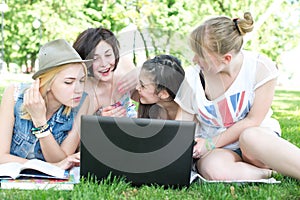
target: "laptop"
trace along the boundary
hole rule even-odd
[[[120,118],[106,117],[91,115],[83,115],[81,118],[80,175],[85,178],[92,177],[99,181],[110,176],[115,177],[123,177],[128,182],[135,186],[148,185],[156,185],[172,187],[182,187],[190,185],[193,145],[195,129],[195,122],[185,121],[133,118]]]

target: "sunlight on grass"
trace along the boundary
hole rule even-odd
[[[272,106],[272,108],[274,112],[273,117],[279,120],[282,130],[282,137],[293,143],[299,147],[300,147],[300,122],[299,124],[300,118],[300,107],[299,109],[300,101],[300,91],[291,91],[277,90],[275,94],[274,100]]]

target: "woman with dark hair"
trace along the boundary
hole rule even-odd
[[[178,106],[174,100],[177,92],[184,78],[185,73],[181,65],[181,61],[175,57],[170,55],[160,55],[144,62],[140,71],[139,79],[139,83],[136,88],[139,93],[139,102],[138,117],[143,118],[168,119],[174,120],[177,112]]]
[[[121,117],[121,116],[136,117],[135,107],[131,100],[131,95],[135,89],[137,76],[135,70],[134,64],[128,60],[120,57],[119,49],[120,47],[119,42],[113,32],[107,29],[99,27],[101,28],[88,28],[79,35],[73,45],[74,49],[78,52],[82,59],[93,59],[92,67],[88,69],[89,75],[86,85],[86,91],[89,95],[91,97],[90,112],[99,115]],[[131,81],[125,81],[124,76],[127,76],[127,80]]]

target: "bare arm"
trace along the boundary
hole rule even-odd
[[[2,97],[2,101],[0,107],[0,143],[0,163],[14,162],[25,163],[27,159],[16,156],[10,154],[10,150],[12,139],[13,129],[15,121],[14,114],[14,106],[15,104],[14,99],[14,95],[15,87],[12,85],[5,89]],[[54,164],[58,161],[57,165],[66,162],[62,159],[68,160],[67,156],[73,154],[78,146],[79,142],[80,116],[86,112],[89,102],[88,96],[78,113],[76,119],[75,124],[67,137],[60,147],[55,140],[52,135],[48,135],[47,140],[40,139],[41,144],[44,148],[42,147],[43,151],[46,161],[50,162]],[[47,157],[55,157],[55,159],[49,158]],[[60,159],[58,157],[61,153]]]
[[[256,89],[255,94],[255,98],[252,106],[247,116],[247,117],[236,123],[229,128],[220,135],[214,138],[213,137],[214,144],[215,142],[216,147],[222,147],[226,145],[237,141],[241,133],[246,129],[250,127],[260,126],[271,106],[274,95],[275,88],[276,84],[276,79],[273,79]]]
[[[27,89],[24,93],[24,98],[23,103],[24,107],[30,116],[33,123],[35,127],[37,127],[44,126],[47,122],[45,101],[41,94],[39,90],[39,79],[35,80],[31,87]],[[63,159],[67,156],[66,152],[64,152],[54,138],[52,134],[50,134],[44,137],[40,138],[39,139],[39,140],[43,154],[44,157],[47,162],[55,162],[59,161]]]
[[[38,138],[40,143],[44,158],[48,162],[52,163],[61,161],[69,155],[74,153],[79,143],[79,129],[78,128],[80,120],[80,117],[78,118],[82,113],[86,113],[89,105],[89,100],[87,96],[76,117],[73,127],[64,141],[60,146],[55,139],[52,134],[50,134],[44,137]],[[24,96],[24,106],[31,117],[33,123],[35,127],[39,127],[44,125],[47,123],[46,110],[45,102],[39,90],[39,80],[37,79],[32,86],[25,91]]]
[[[195,116],[194,115],[187,112],[181,109],[181,107],[178,107],[178,110],[176,115],[175,120],[179,120],[190,121],[194,121]]]
[[[272,103],[273,98],[274,94],[274,89],[276,84],[276,80],[271,80],[265,84],[260,87],[256,89],[254,102],[248,114],[245,118],[238,122],[233,125],[221,134],[213,138],[212,137],[212,142],[215,147],[222,147],[232,143],[238,141],[241,133],[246,129],[250,127],[254,127],[260,125],[264,119]],[[207,145],[211,141],[201,138],[196,138],[197,143],[194,148],[194,153],[193,158],[199,158],[204,155],[208,152]],[[212,144],[209,144],[210,149]]]
[[[118,67],[115,73],[117,73],[115,75],[118,81],[117,82],[116,90],[121,96],[125,93],[129,91],[132,93],[130,94],[134,93],[136,86],[138,82],[139,68],[134,65],[132,61],[127,57],[122,57],[120,60]]]
[[[14,114],[14,92],[15,88],[12,84],[11,86],[7,87],[4,92],[2,98],[2,100],[0,108],[0,125],[1,129],[0,130],[0,163],[12,162],[16,162],[23,163],[27,161],[26,159],[20,157],[14,156],[10,154],[10,150],[12,139],[13,129],[15,121]]]
[[[75,153],[75,152],[78,147],[80,139],[80,123],[81,115],[86,114],[88,113],[89,103],[89,97],[87,96],[85,100],[81,106],[75,118],[72,129],[69,131],[68,135],[61,145],[58,144],[52,135],[42,138],[39,139],[45,160],[48,162],[58,162],[64,159],[68,156]]]

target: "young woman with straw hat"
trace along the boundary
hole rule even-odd
[[[39,69],[33,76],[34,82],[31,84],[21,83],[12,85],[7,87],[3,95],[0,110],[0,163],[15,162],[23,163],[30,159],[38,159],[59,165],[63,168],[68,168],[79,160],[79,154],[73,155],[78,147],[79,141],[79,119],[80,115],[86,113],[88,108],[89,100],[84,92],[84,85],[86,78],[87,72],[85,63],[89,60],[82,60],[78,54],[69,43],[62,39],[58,39],[50,42],[41,47],[38,58],[39,60]]]

